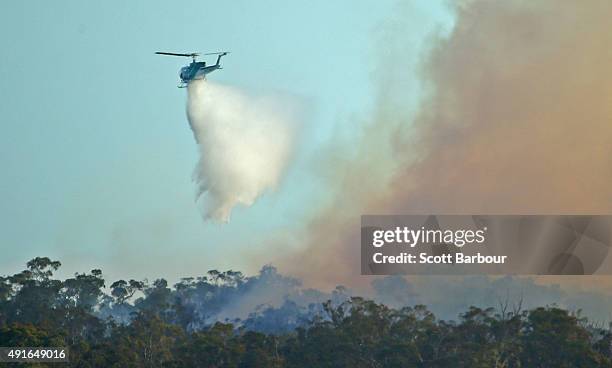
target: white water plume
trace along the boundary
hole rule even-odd
[[[189,83],[188,90],[187,115],[200,151],[200,158],[194,173],[194,180],[197,184],[197,199],[201,203],[204,218],[227,222],[233,208],[237,205],[251,206],[259,196],[267,190],[275,188],[282,176],[290,155],[294,132],[293,113],[291,105],[279,98],[271,97],[250,96],[235,88],[211,83],[205,80],[196,80]]]

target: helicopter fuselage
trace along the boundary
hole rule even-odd
[[[218,64],[213,65],[209,66],[206,66],[206,62],[199,62],[195,61],[182,68],[179,75],[182,83],[187,85],[190,81],[198,79],[204,79],[206,75],[222,67]]]

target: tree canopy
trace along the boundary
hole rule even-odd
[[[261,305],[242,320],[226,321],[210,318],[218,315],[236,293],[260,294],[271,288],[294,284],[298,281],[278,275],[273,267],[267,265],[257,277],[247,277],[236,271],[211,271],[200,277],[183,279],[171,287],[164,278],[153,281],[117,280],[107,287],[101,270],[97,269],[63,280],[52,278],[61,264],[46,257],[39,257],[28,262],[25,270],[13,275],[0,277],[0,346],[10,347],[43,346],[69,347],[71,367],[488,367],[612,367],[612,335],[609,329],[597,327],[579,315],[554,306],[544,306],[528,310],[501,304],[497,309],[473,306],[452,321],[439,320],[426,306],[416,305],[394,308],[362,298],[345,296],[341,287],[329,300],[304,308],[288,299],[279,306]]]

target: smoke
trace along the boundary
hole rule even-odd
[[[407,94],[400,84],[389,83],[393,76],[379,75],[380,90],[375,109],[360,139],[350,148],[358,153],[344,162],[334,161],[336,174],[329,183],[336,201],[319,211],[305,229],[305,241],[297,252],[280,260],[281,266],[315,285],[328,286],[330,281],[351,284],[367,282],[365,278],[359,280],[359,215],[364,214],[555,214],[612,213],[612,58],[612,3],[607,1],[586,2],[543,0],[539,1],[479,1],[459,2],[455,9],[455,26],[447,37],[433,37],[431,48],[420,69],[423,97],[416,114],[410,114],[410,101],[400,99]],[[384,63],[400,63],[388,69],[400,79],[410,72],[410,67],[402,68],[404,50],[389,49]],[[397,32],[385,44],[400,45],[404,34]],[[408,17],[397,22],[409,22]]]
[[[249,96],[234,88],[215,84],[202,80],[196,80],[189,83],[188,89],[187,115],[200,151],[200,158],[194,173],[194,180],[197,185],[197,197],[202,207],[204,218],[228,222],[233,208],[237,205],[251,206],[266,190],[274,189],[281,178],[289,158],[294,128],[290,104],[273,97],[255,97]]]
[[[255,318],[260,320],[257,325],[266,325],[271,330],[277,329],[284,330],[283,322],[277,319],[279,312],[283,312],[288,319],[305,321],[321,311],[320,304],[330,299],[333,305],[338,305],[352,296],[362,296],[397,309],[408,306],[424,305],[435,314],[437,318],[447,320],[457,320],[458,315],[468,310],[470,306],[499,308],[505,305],[511,310],[519,307],[526,310],[549,305],[555,305],[575,312],[580,311],[594,322],[604,323],[611,322],[612,296],[597,292],[561,288],[558,284],[540,285],[532,278],[522,278],[511,276],[493,278],[485,276],[447,277],[437,276],[409,278],[398,276],[389,276],[372,280],[370,292],[347,289],[338,285],[331,293],[314,289],[304,289],[301,284],[301,280],[279,274],[273,267],[266,266],[258,274],[248,279],[246,283],[231,290],[231,297],[223,299],[218,312],[208,317],[207,322],[240,320],[249,323],[246,319]],[[298,307],[286,310],[288,302]],[[264,323],[260,323],[266,319],[271,319]]]
[[[598,292],[561,288],[559,284],[541,285],[532,278],[522,278],[510,276],[495,278],[484,276],[450,277],[434,276],[406,279],[399,276],[389,276],[384,278],[373,280],[374,296],[375,300],[396,308],[421,304],[426,305],[438,318],[448,320],[456,320],[459,313],[466,311],[471,306],[499,308],[505,304],[510,310],[520,307],[525,310],[548,305],[555,305],[575,312],[580,311],[594,322],[611,322],[612,296]]]

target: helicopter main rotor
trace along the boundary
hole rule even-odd
[[[161,52],[155,52],[155,54],[161,55],[172,56],[191,57],[195,63],[195,61],[197,56],[204,55],[221,55],[221,54],[225,55],[229,53],[230,52],[216,52],[200,54],[201,53],[181,53]]]

